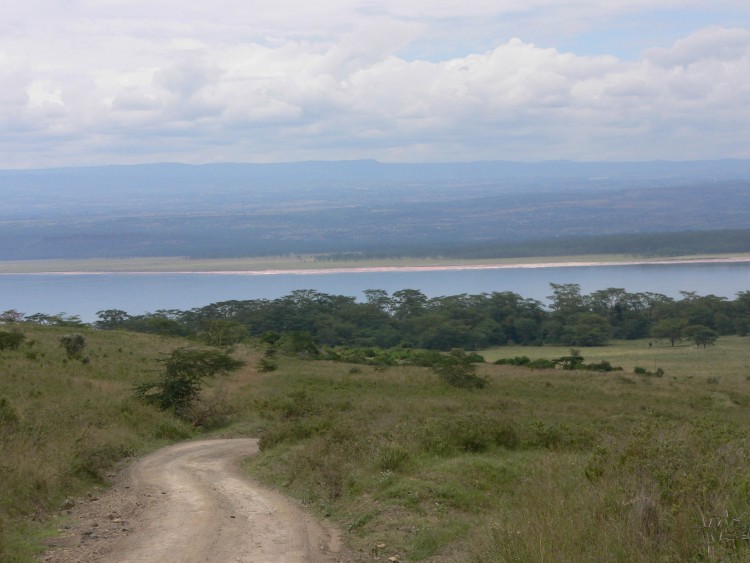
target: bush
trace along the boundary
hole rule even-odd
[[[642,367],[636,366],[634,369],[634,373],[640,375],[656,377],[662,377],[665,373],[662,368],[658,368],[653,372],[649,371]]]
[[[554,361],[545,359],[537,359],[529,362],[525,367],[532,369],[553,369],[556,367],[556,363]]]
[[[584,369],[584,370],[604,372],[618,371],[622,371],[622,368],[617,366],[612,366],[610,362],[606,360],[599,362],[586,364],[582,364],[579,369]]]
[[[531,360],[527,356],[516,356],[512,358],[501,358],[494,362],[497,365],[507,365],[524,366],[529,364]]]
[[[205,380],[218,374],[226,374],[236,370],[243,366],[245,362],[232,358],[226,351],[210,350],[195,348],[179,348],[171,352],[163,362],[165,367],[164,372],[159,381],[144,383],[136,387],[135,392],[136,396],[157,406],[162,410],[173,409],[177,414],[186,415],[188,407],[196,398],[204,385]]]
[[[278,365],[276,361],[271,358],[265,357],[261,357],[256,366],[257,370],[262,373],[266,373],[274,371],[278,369]]]
[[[523,356],[516,356],[512,358],[501,358],[494,363],[497,365],[510,365],[526,367],[532,369],[554,369],[556,366],[556,361],[544,359],[543,358],[531,360],[526,356]]]
[[[0,350],[6,350],[4,349],[14,350],[18,350],[20,346],[25,340],[25,335],[20,332],[16,331],[0,331]]]
[[[61,345],[65,350],[66,354],[69,359],[79,358],[81,355],[87,344],[86,337],[80,333],[73,333],[62,335],[59,340]]]
[[[183,417],[195,427],[199,427],[205,430],[210,430],[226,426],[230,421],[235,411],[229,403],[226,396],[226,392],[216,393],[210,397],[204,398],[200,397],[190,403],[183,411]]]

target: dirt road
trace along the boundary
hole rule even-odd
[[[83,501],[69,502],[68,511],[74,520],[65,537],[54,541],[55,549],[44,556],[42,560],[54,563],[67,563],[75,561],[124,562],[238,562],[271,563],[332,562],[341,560],[339,539],[335,531],[322,525],[284,496],[260,486],[244,477],[237,467],[238,461],[257,453],[257,439],[225,439],[182,443],[151,453],[121,473],[114,487],[99,497],[91,496]]]

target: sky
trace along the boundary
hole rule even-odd
[[[746,0],[443,0],[213,0],[207,3],[178,0],[1,0],[0,5],[0,168],[30,168],[159,162],[284,162],[306,160],[376,159],[386,162],[428,162],[490,160],[678,160],[750,158],[750,3]]]

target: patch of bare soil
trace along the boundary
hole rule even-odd
[[[236,463],[258,452],[257,439],[223,439],[181,443],[150,454],[121,472],[112,488],[101,494],[67,502],[64,508],[72,521],[63,531],[65,535],[50,542],[51,549],[41,560],[51,563],[91,562],[182,562],[325,563],[351,560],[343,554],[338,535],[334,529],[319,522],[291,500],[250,480],[239,471]]]

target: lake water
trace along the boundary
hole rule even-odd
[[[678,298],[681,290],[733,298],[737,292],[750,290],[750,263],[592,266],[414,271],[252,274],[0,274],[0,311],[15,309],[27,314],[37,313],[78,315],[86,322],[95,320],[97,311],[105,309],[122,309],[133,315],[164,309],[189,309],[220,301],[282,297],[297,289],[311,289],[326,293],[361,297],[365,289],[382,289],[391,293],[403,289],[419,289],[429,297],[502,291],[509,291],[547,303],[546,297],[551,294],[549,283],[579,283],[584,294],[611,287],[623,288],[630,292],[655,292]]]

